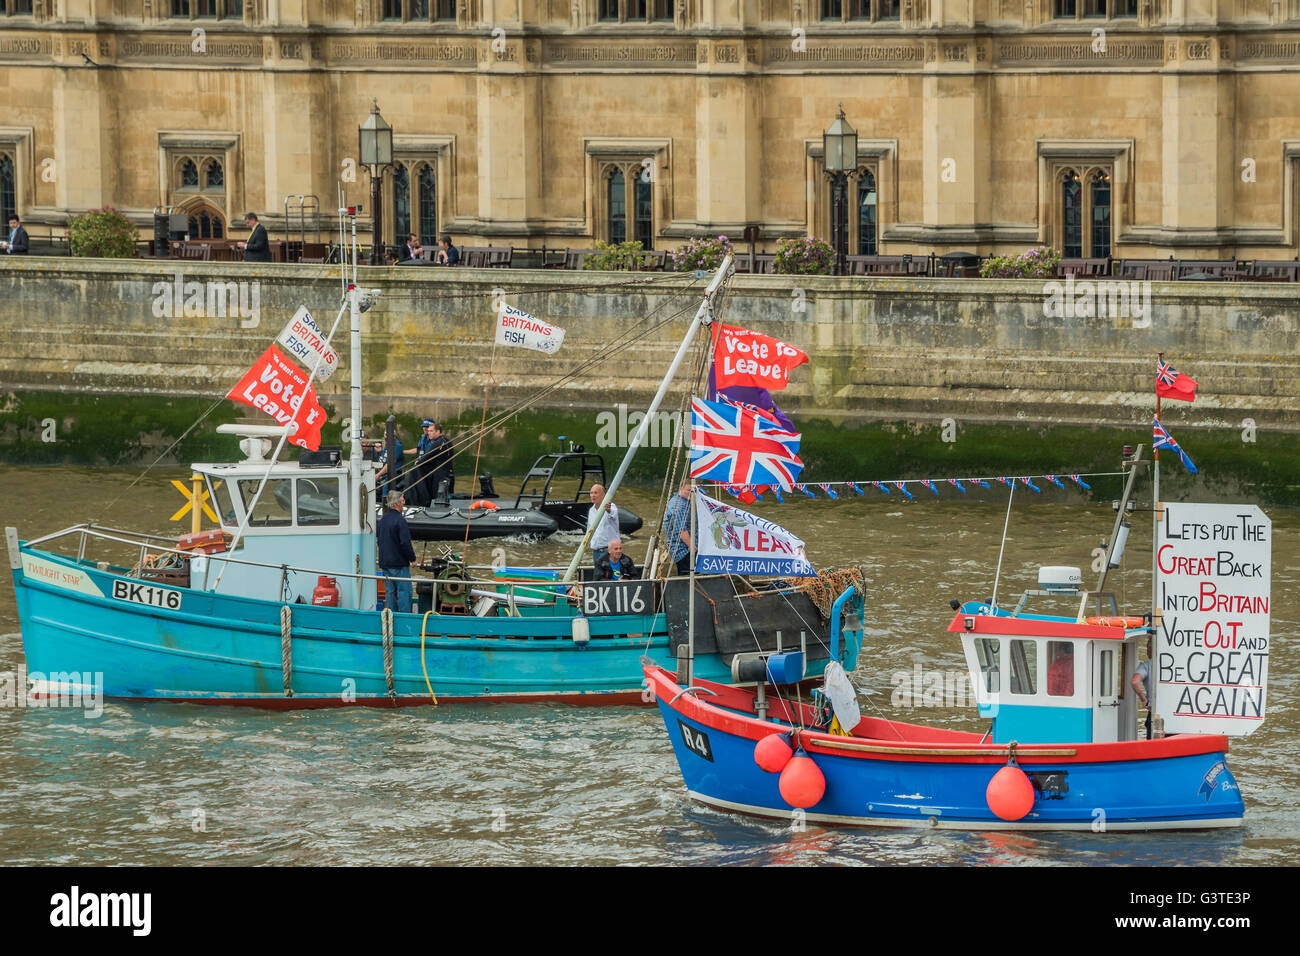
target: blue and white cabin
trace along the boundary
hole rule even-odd
[[[220,554],[195,556],[190,562],[191,588],[286,603],[310,603],[320,574],[336,577],[340,608],[374,608],[376,601],[376,580],[363,578],[358,590],[356,575],[376,575],[376,557],[373,501],[377,463],[364,460],[358,482],[346,461],[313,467],[296,461],[276,462],[267,478],[271,426],[222,425],[218,432],[243,436],[240,446],[247,456],[243,463],[195,463],[192,469],[203,477],[223,531],[235,534],[248,515],[243,536],[231,557],[257,565],[224,561]],[[258,565],[293,568],[277,575]],[[265,476],[266,484],[254,502],[257,490]]]
[[[963,649],[969,668],[980,716],[992,719],[991,743],[1098,743],[1137,740],[1138,701],[1128,681],[1137,668],[1140,645],[1150,631],[1139,618],[1116,617],[1114,597],[1051,584],[1055,574],[1040,575],[1040,589],[1025,592],[1016,608],[1010,611],[981,602],[968,602],[960,607],[948,631],[962,634]],[[1028,614],[1023,609],[1031,596],[1075,597],[1078,601],[1078,613],[1071,616]],[[1042,572],[1072,571],[1077,582],[1077,569],[1046,569]]]

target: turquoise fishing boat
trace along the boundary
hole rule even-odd
[[[201,702],[279,707],[427,704],[451,700],[559,700],[577,703],[651,702],[640,662],[643,655],[670,666],[684,641],[670,626],[674,603],[688,603],[694,591],[683,580],[659,577],[611,582],[582,581],[575,573],[578,558],[566,569],[467,568],[449,554],[427,566],[431,575],[414,580],[420,612],[398,613],[378,609],[374,500],[377,464],[363,459],[360,431],[352,436],[350,456],[303,456],[297,461],[279,461],[289,426],[229,425],[217,430],[239,437],[245,460],[194,464],[218,513],[219,529],[176,539],[82,523],[27,542],[10,526],[6,536],[31,694],[53,698],[98,691],[110,699]],[[809,653],[809,678],[817,678],[838,641],[842,666],[854,667],[861,629],[832,636],[829,606],[821,610],[805,590],[787,581],[747,584],[748,612],[759,628],[747,651],[777,650],[797,644]],[[612,499],[698,329],[712,321],[713,300],[733,268],[729,256],[707,287],[699,309],[607,494]],[[343,308],[351,313],[352,421],[360,421],[360,316],[363,306],[354,268]],[[695,670],[706,679],[728,682],[738,649],[720,644],[714,653],[699,655]],[[854,604],[860,629],[861,597]]]

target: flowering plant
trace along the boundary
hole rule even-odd
[[[834,250],[828,242],[820,239],[810,237],[779,240],[773,264],[773,272],[779,274],[831,274],[834,260]]]
[[[117,210],[110,206],[69,218],[68,229],[69,242],[72,255],[80,257],[113,258],[129,258],[133,256],[138,238],[136,227]]]
[[[595,251],[586,257],[583,266],[584,270],[629,271],[636,271],[647,263],[649,256],[643,251],[641,240],[630,240],[617,244],[612,244],[597,240],[595,244]]]
[[[986,261],[981,268],[981,278],[1051,278],[1054,274],[1055,268],[1061,261],[1061,254],[1055,250],[1045,246],[1039,246],[1013,257],[993,257]]]
[[[692,271],[716,269],[722,262],[726,255],[733,252],[732,244],[725,235],[715,237],[696,237],[691,239],[670,254],[673,268],[678,271]]]

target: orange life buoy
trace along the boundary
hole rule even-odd
[[[496,504],[485,499],[480,499],[470,504],[470,510],[482,509],[487,510],[500,510]]]
[[[1146,621],[1141,617],[1090,617],[1086,619],[1086,624],[1114,627],[1122,627],[1126,629],[1142,627]]]

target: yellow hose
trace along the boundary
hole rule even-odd
[[[423,614],[421,633],[421,660],[422,670],[430,698],[434,705],[438,704],[437,698],[433,691],[427,672],[427,668],[425,660],[425,643],[427,620],[431,613],[435,613],[431,610]]]

